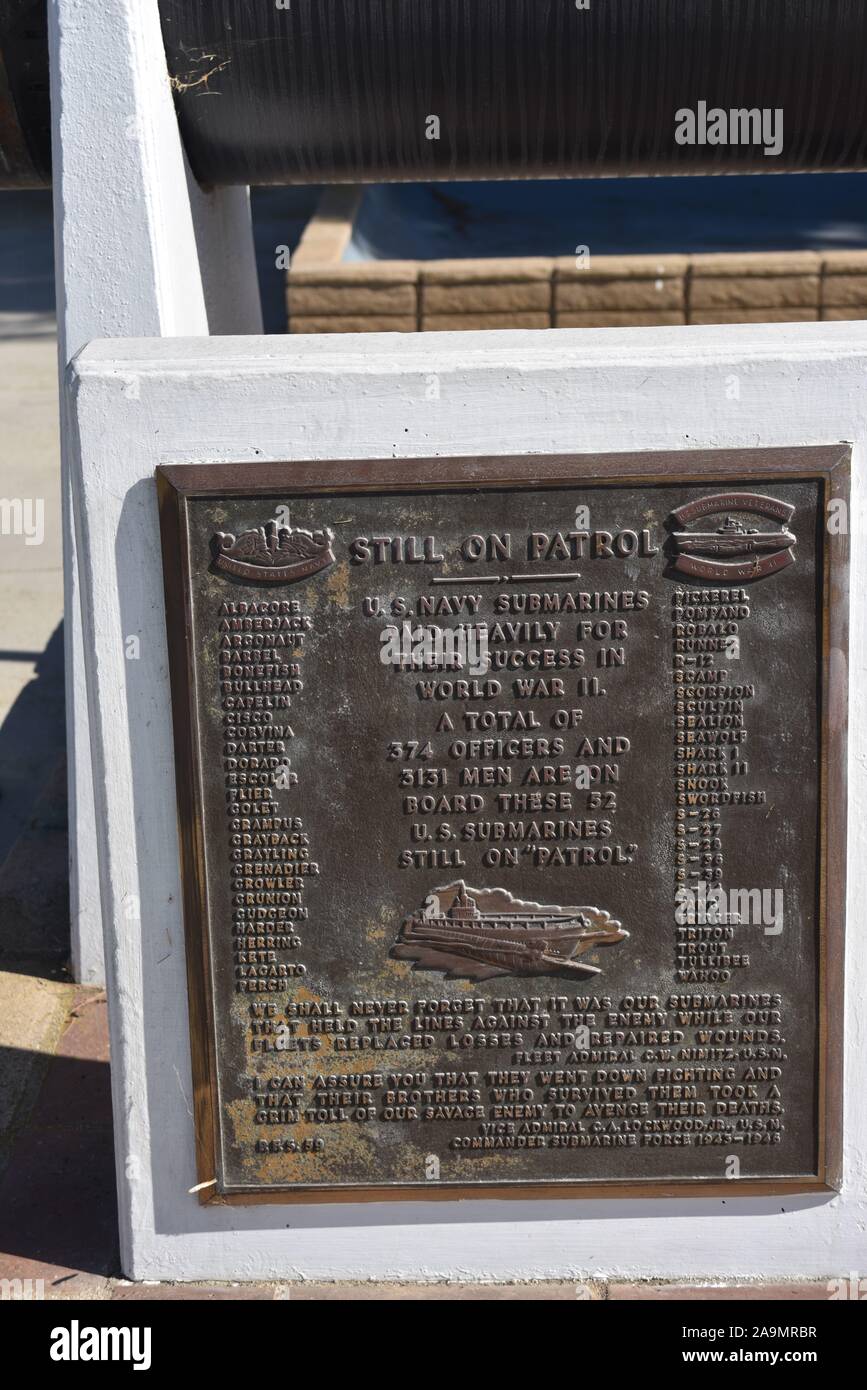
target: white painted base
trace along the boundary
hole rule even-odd
[[[68,479],[66,368],[70,359],[88,340],[99,336],[229,333],[260,333],[262,325],[247,188],[202,192],[190,174],[181,143],[165,62],[157,0],[49,0],[55,248],[61,405],[64,524],[65,634],[72,961],[75,978],[88,985],[104,982],[103,928],[99,904],[97,846],[73,508]]]
[[[659,1277],[822,1277],[867,1266],[867,1108],[863,1103],[867,962],[863,903],[867,898],[865,636],[867,577],[863,528],[856,525],[852,562],[849,925],[845,1015],[847,1060],[844,1188],[838,1198],[738,1199],[734,1183],[730,1200],[563,1201],[202,1208],[188,1191],[196,1183],[168,682],[154,467],[162,462],[398,456],[446,455],[801,445],[853,441],[853,515],[861,516],[867,479],[867,323],[836,324],[340,337],[103,342],[91,345],[72,365],[71,395],[79,437],[74,472],[85,580],[89,696],[94,713],[94,771],[109,968],[112,1063],[124,1271],[138,1279]],[[141,659],[125,660],[124,638],[140,635]]]

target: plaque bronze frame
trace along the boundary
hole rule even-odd
[[[702,485],[817,480],[823,484],[825,517],[834,502],[848,518],[851,444],[744,449],[588,454],[162,465],[156,471],[162,547],[176,771],[178,825],[188,986],[198,1197],[201,1203],[241,1204],[478,1199],[696,1197],[720,1197],[836,1193],[841,1187],[843,1119],[843,1031],[846,838],[849,526],[824,529],[822,591],[822,635],[818,941],[818,1039],[817,1172],[810,1175],[729,1180],[702,1178],[500,1182],[495,1184],[304,1185],[239,1192],[218,1190],[215,1032],[210,991],[202,798],[196,754],[197,723],[192,652],[189,643],[191,597],[186,534],[189,499],[282,494],[295,497],[341,493],[411,492],[608,485],[697,484]]]

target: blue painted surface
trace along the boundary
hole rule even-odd
[[[379,185],[367,189],[346,259],[413,259],[574,254],[576,246],[588,245],[592,254],[867,248],[867,174],[819,174],[610,179],[572,181]]]

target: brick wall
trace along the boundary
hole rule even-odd
[[[287,276],[288,328],[293,333],[419,331],[474,329],[673,325],[742,322],[789,322],[867,318],[867,251],[734,253],[730,254],[592,256],[580,267],[574,257],[414,261],[342,262],[358,202],[358,189],[331,190],[305,233]]]

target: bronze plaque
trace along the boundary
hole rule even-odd
[[[158,469],[173,697],[200,1187],[202,1201],[831,1190],[839,1181],[848,449],[830,448],[638,455],[182,466]]]

